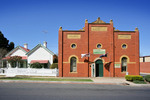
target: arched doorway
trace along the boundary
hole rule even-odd
[[[103,77],[103,61],[102,60],[98,60],[96,61],[95,62],[96,73],[96,77]]]

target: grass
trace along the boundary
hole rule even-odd
[[[133,83],[138,84],[148,84],[146,82],[142,81],[135,80],[134,82],[133,80]]]
[[[94,82],[90,79],[78,79],[64,78],[42,78],[41,76],[41,78],[27,77],[1,77],[0,80],[26,80],[39,81],[71,81],[84,82]]]

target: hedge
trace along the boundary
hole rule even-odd
[[[36,62],[37,63],[33,63],[29,66],[32,68],[42,68],[42,65],[40,63]]]
[[[134,80],[143,81],[144,80],[142,76],[138,75],[126,75],[125,78],[127,81],[136,81]]]
[[[54,69],[57,68],[58,70],[58,63],[53,63],[50,67],[50,69]]]
[[[150,75],[147,75],[145,76],[144,77],[147,82],[150,82]]]

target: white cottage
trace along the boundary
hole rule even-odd
[[[41,63],[44,68],[49,68],[52,63],[53,65],[53,57],[54,53],[47,48],[47,42],[43,42],[45,43],[43,45],[39,44],[26,54],[28,57],[28,64],[37,63],[35,62]]]
[[[3,68],[0,68],[0,75],[12,76],[21,75],[38,76],[58,76],[58,69],[49,69],[50,65],[53,64],[53,57],[54,53],[47,48],[47,42],[43,42],[45,43],[43,45],[39,44],[31,50],[30,51],[27,47],[29,46],[26,44],[25,43],[24,47],[18,46],[8,53],[5,58],[2,59],[3,64]],[[31,68],[29,68],[31,63],[37,63],[35,62],[41,63],[42,67],[41,69]]]
[[[30,64],[35,63],[37,62],[42,64],[43,68],[49,68],[52,63],[53,65],[53,57],[54,53],[47,48],[47,41],[46,43],[45,40],[43,45],[41,44],[39,44],[31,50],[28,49],[28,45],[26,44],[24,44],[24,47],[18,46],[8,53],[5,57],[2,62],[3,62],[3,68],[9,67],[12,68],[18,67],[19,68],[25,68],[29,67]],[[17,63],[18,62],[9,63],[8,60],[10,57],[15,57],[13,56],[18,56],[22,58],[21,60],[22,60],[21,62]]]
[[[2,67],[4,68],[9,67],[13,68],[17,67],[22,68],[26,68],[27,66],[27,57],[26,53],[30,51],[28,48],[28,45],[26,44],[24,44],[24,47],[20,46],[18,46],[12,50],[6,55],[5,54],[5,58],[1,59],[3,60],[2,63]],[[9,63],[8,60],[9,59],[12,57],[15,57],[13,56],[17,56],[21,57],[21,62],[17,63],[18,62]]]

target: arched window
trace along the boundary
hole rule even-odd
[[[126,72],[127,70],[127,58],[125,57],[124,56],[121,60],[121,72]]]
[[[71,57],[70,62],[70,72],[76,72],[77,70],[77,61],[76,57]]]

